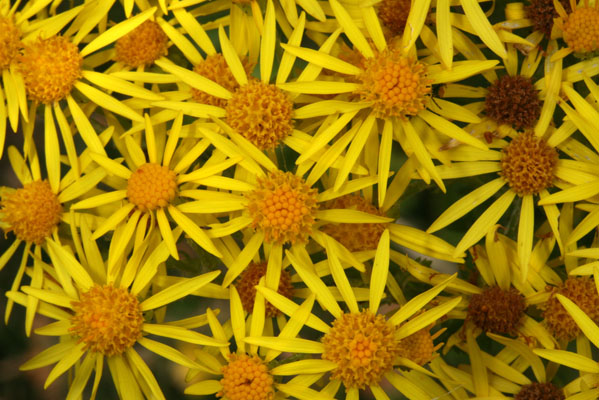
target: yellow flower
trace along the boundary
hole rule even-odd
[[[528,306],[538,306],[548,299],[549,293],[545,291],[548,284],[558,285],[562,283],[559,275],[546,264],[556,239],[550,236],[538,242],[533,250],[528,268],[523,268],[517,256],[517,243],[496,231],[500,226],[496,225],[486,233],[485,247],[478,245],[472,248],[471,253],[476,269],[473,273],[476,280],[479,274],[484,284],[480,287],[473,282],[456,279],[448,285],[447,292],[461,294],[466,300],[447,316],[450,318],[463,319],[465,326],[472,330],[472,334],[476,337],[482,332],[517,336],[524,340],[537,341],[543,348],[556,348],[557,341],[544,326],[526,313]],[[414,263],[405,256],[392,254],[391,258],[394,262],[410,272],[415,278],[434,285],[448,276],[430,268]],[[448,339],[446,349],[463,341],[463,332],[457,332]]]
[[[378,313],[388,276],[388,245],[384,245],[389,232],[385,232],[378,247],[370,283],[368,308],[360,308],[356,296],[338,259],[334,254],[328,254],[331,273],[342,298],[350,312],[343,311],[330,290],[316,273],[308,255],[299,248],[286,251],[287,258],[323,307],[335,318],[331,325],[327,325],[314,314],[308,315],[303,324],[320,331],[323,335],[320,341],[301,339],[291,339],[262,335],[252,335],[244,339],[249,345],[258,345],[275,350],[304,354],[321,354],[321,360],[310,360],[314,366],[313,372],[331,372],[331,379],[335,384],[339,381],[345,386],[348,398],[357,400],[360,390],[369,387],[374,393],[383,393],[380,383],[385,378],[401,393],[410,389],[404,386],[405,378],[393,370],[395,366],[401,365],[411,368],[420,369],[419,364],[428,362],[434,355],[435,348],[432,344],[432,338],[428,340],[410,336],[416,334],[452,310],[461,301],[459,297],[444,302],[420,314],[415,315],[441,292],[456,276],[450,277],[433,288],[404,304],[389,319]],[[293,320],[299,307],[267,287],[258,286],[258,292]],[[288,367],[288,374],[306,374],[305,370],[298,364],[296,368]],[[402,346],[402,340],[407,340],[414,346],[419,345],[418,349]]]
[[[572,53],[576,56],[582,57],[595,56],[599,50],[599,9],[596,4],[590,6],[588,0],[581,1],[577,4],[576,0],[570,0],[569,13],[560,2],[555,3],[559,18],[555,19],[555,24],[559,29],[567,47],[560,50],[553,58],[564,57]]]
[[[320,393],[312,389],[299,378],[293,378],[285,383],[280,383],[278,378],[296,375],[291,371],[299,368],[308,369],[315,373],[320,373],[318,360],[304,360],[288,362],[282,359],[278,366],[273,367],[282,352],[263,346],[246,343],[247,336],[258,336],[264,334],[273,335],[273,324],[265,324],[267,304],[261,293],[255,296],[252,314],[246,314],[241,297],[235,286],[231,285],[229,290],[230,296],[230,320],[223,326],[209,308],[206,313],[214,338],[218,340],[236,342],[237,351],[233,354],[228,347],[219,347],[219,355],[214,347],[195,351],[197,362],[211,367],[212,371],[204,369],[191,369],[186,379],[194,382],[185,389],[185,394],[202,395],[215,395],[230,400],[244,400],[250,397],[259,400],[271,400],[275,398],[284,398],[311,394],[317,398],[321,398]],[[315,298],[312,293],[296,311],[275,338],[283,341],[304,342],[297,335],[309,317]]]
[[[81,236],[73,229],[73,238],[79,245],[75,257],[72,249],[52,240],[47,242],[51,264],[54,268],[50,273],[53,278],[44,282],[43,286],[21,286],[22,292],[11,291],[7,293],[8,297],[19,304],[27,305],[27,295],[39,300],[37,312],[57,321],[35,330],[39,334],[61,337],[61,341],[31,359],[21,366],[21,370],[35,369],[56,363],[47,378],[44,387],[48,386],[72,367],[73,380],[69,388],[67,399],[80,397],[94,370],[96,375],[92,389],[92,398],[95,398],[104,366],[107,363],[120,398],[151,398],[164,399],[161,389],[149,368],[134,347],[138,345],[187,368],[202,368],[199,364],[169,345],[147,338],[149,334],[200,345],[227,346],[227,341],[212,338],[180,326],[179,320],[166,323],[152,323],[144,314],[165,306],[199,289],[214,279],[218,275],[218,271],[183,280],[151,295],[147,290],[158,270],[158,266],[168,258],[169,253],[166,245],[155,231],[148,235],[129,252],[114,253],[116,242],[111,243],[109,259],[116,257],[116,265],[112,267],[103,259],[95,241],[90,239],[91,233],[87,223],[81,223]],[[47,271],[47,266],[40,260],[36,260]],[[176,229],[175,236],[179,235],[182,230]],[[190,320],[184,320],[186,325],[190,325]]]
[[[86,193],[106,175],[102,172],[94,171],[85,179],[79,179],[73,168],[61,175],[59,143],[48,140],[46,144],[45,171],[47,175],[43,176],[35,146],[30,143],[30,153],[32,157],[27,162],[15,147],[10,146],[7,151],[12,168],[21,184],[21,188],[12,188],[4,187],[0,189],[0,227],[8,237],[10,231],[15,234],[12,243],[0,257],[0,269],[4,268],[23,243],[24,247],[19,268],[10,290],[18,290],[31,254],[41,258],[42,251],[47,249],[47,240],[58,237],[58,229],[65,222],[73,228],[79,224],[79,216],[69,208],[69,203]],[[27,336],[30,332],[38,301],[32,299],[27,305],[27,310],[25,327]],[[43,276],[39,265],[33,269],[35,270],[31,285],[35,287],[41,287]],[[89,155],[89,150],[85,150],[77,161],[83,168],[87,168],[92,161]],[[11,313],[13,301],[9,299],[4,317],[7,322]],[[50,126],[47,132],[47,139],[54,137]],[[109,129],[100,136],[104,139],[112,133]]]
[[[379,171],[388,171],[392,141],[395,137],[408,155],[414,155],[420,165],[426,180],[433,179],[441,189],[445,189],[431,158],[440,158],[438,150],[442,145],[437,132],[479,149],[487,149],[486,145],[450,121],[479,122],[479,117],[457,104],[441,101],[442,107],[431,106],[437,100],[431,86],[463,79],[489,69],[496,65],[496,61],[455,61],[451,70],[444,69],[437,58],[418,59],[415,44],[422,31],[428,35],[424,43],[438,43],[433,33],[423,27],[430,2],[415,2],[406,23],[412,28],[406,30],[399,44],[393,45],[386,41],[374,9],[370,6],[360,9],[360,16],[371,41],[368,41],[350,14],[352,7],[347,9],[336,0],[331,0],[330,5],[341,28],[362,58],[361,62],[351,63],[329,54],[341,31],[337,29],[317,50],[302,47],[292,44],[281,44],[287,54],[301,58],[309,62],[309,68],[323,68],[339,73],[337,80],[317,80],[317,76],[286,84],[282,88],[298,93],[337,95],[334,99],[313,102],[300,110],[302,115],[309,111],[312,117],[333,116],[329,129],[320,129],[296,161],[300,165],[318,152],[346,125],[351,121],[352,135],[347,146],[347,153],[334,185],[335,190],[339,190],[365,148],[373,131],[383,131],[378,154],[380,160]],[[330,166],[336,160],[327,154],[326,160]],[[379,202],[385,202],[381,194]]]
[[[208,140],[181,140],[183,116],[180,112],[167,134],[165,127],[153,126],[149,116],[145,114],[145,139],[147,156],[132,135],[126,135],[121,152],[127,157],[128,167],[121,164],[121,159],[115,160],[104,155],[92,152],[91,157],[107,174],[114,177],[110,185],[116,189],[85,199],[71,206],[77,210],[94,208],[119,202],[123,205],[101,224],[94,233],[93,237],[97,238],[114,229],[125,229],[116,242],[117,247],[121,252],[134,236],[136,229],[159,230],[162,237],[174,259],[180,258],[167,213],[178,226],[200,246],[210,253],[220,257],[220,253],[205,230],[185,214],[196,213],[195,208],[200,202],[204,210],[210,208],[212,213],[223,206],[222,200],[226,198],[236,204],[237,196],[212,191],[195,189],[200,185],[229,188],[227,178],[219,177],[220,173],[240,161],[240,157],[229,158],[220,154],[213,154],[213,158],[198,168],[190,169],[208,148],[210,144]],[[202,201],[181,203],[180,198],[200,198],[210,201]],[[149,220],[157,222],[157,227],[153,222],[148,226]],[[226,205],[224,211],[229,210]]]

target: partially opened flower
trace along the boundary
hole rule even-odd
[[[433,338],[426,328],[443,316],[456,306],[462,298],[454,298],[416,315],[445,288],[454,276],[403,305],[389,319],[378,313],[380,304],[387,280],[388,268],[388,234],[386,230],[379,244],[370,281],[369,308],[360,308],[358,302],[344,270],[334,253],[328,254],[331,271],[334,281],[349,312],[344,312],[322,280],[313,272],[314,268],[308,255],[299,249],[287,250],[287,256],[302,279],[312,291],[321,305],[334,319],[331,325],[323,324],[312,314],[305,324],[323,333],[320,341],[309,340],[291,341],[275,337],[254,335],[244,339],[249,345],[259,345],[276,350],[302,354],[320,354],[321,360],[311,360],[319,372],[331,371],[331,382],[344,384],[349,399],[359,399],[359,391],[369,387],[373,392],[383,393],[382,383],[387,380],[400,392],[406,390],[404,377],[394,371],[397,366],[420,369],[419,365],[425,364],[431,360],[437,347],[432,342]],[[258,291],[269,301],[290,317],[294,316],[299,306],[264,286],[258,286]],[[299,364],[295,369],[289,369],[289,374],[306,374]]]
[[[300,369],[304,370],[308,369],[322,377],[325,371],[320,371],[318,361],[308,359],[296,361],[287,360],[280,350],[274,350],[267,347],[245,343],[245,338],[250,335],[255,336],[266,334],[270,336],[274,335],[273,328],[266,316],[266,302],[261,294],[255,296],[252,314],[245,313],[241,297],[234,285],[230,285],[230,320],[225,324],[221,324],[211,310],[207,310],[208,321],[215,339],[234,342],[236,346],[236,352],[231,352],[228,347],[219,347],[220,354],[215,353],[216,348],[200,349],[196,350],[196,358],[199,363],[205,363],[211,365],[212,371],[207,373],[203,370],[191,368],[187,377],[187,381],[196,381],[185,389],[185,394],[200,395],[214,395],[231,400],[243,400],[251,398],[258,400],[271,400],[277,398],[298,397],[311,395],[317,398],[326,398],[317,391],[309,388],[310,384],[300,378],[293,378],[294,370]],[[279,340],[300,345],[310,343],[297,335],[310,317],[312,322],[326,325],[310,313],[316,297],[312,294],[303,303],[276,336]],[[204,379],[197,379],[201,372]],[[313,381],[319,380],[317,375]]]
[[[137,345],[190,369],[202,367],[173,347],[146,337],[153,335],[200,345],[227,346],[227,341],[212,338],[178,325],[177,321],[164,324],[150,322],[150,315],[152,311],[169,304],[202,287],[219,275],[218,271],[183,280],[165,289],[153,294],[149,291],[151,283],[160,266],[168,257],[169,253],[165,243],[160,243],[160,239],[156,232],[149,234],[131,252],[114,255],[114,243],[110,254],[118,259],[115,267],[109,267],[103,259],[95,241],[89,239],[91,232],[86,224],[82,224],[82,238],[75,231],[74,235],[78,240],[85,239],[85,245],[77,250],[77,257],[73,255],[72,249],[53,240],[48,240],[48,252],[53,269],[44,264],[44,273],[51,275],[40,288],[29,286],[20,287],[24,293],[12,291],[6,294],[10,299],[25,306],[27,302],[25,293],[39,300],[39,313],[57,321],[36,330],[38,334],[61,337],[61,341],[31,359],[21,366],[22,370],[35,369],[56,363],[45,381],[45,388],[66,372],[72,370],[73,381],[69,388],[67,399],[75,399],[80,397],[94,370],[95,374],[91,397],[95,397],[106,362],[118,393],[121,399],[150,398],[164,399],[161,389],[148,366],[133,346]],[[179,236],[181,230],[177,229],[174,235]]]
[[[110,184],[115,189],[80,201],[73,205],[74,209],[88,209],[119,202],[124,205],[94,231],[94,238],[98,238],[108,232],[121,226],[125,227],[124,234],[117,239],[116,247],[121,250],[125,248],[133,236],[137,226],[146,227],[151,220],[148,230],[158,230],[175,260],[179,258],[176,243],[168,216],[190,237],[200,246],[210,253],[220,257],[220,253],[212,241],[200,226],[186,215],[190,209],[190,204],[181,203],[180,199],[212,194],[212,204],[218,203],[222,196],[217,191],[195,190],[200,185],[229,188],[226,178],[219,180],[221,172],[240,161],[240,157],[232,158],[217,154],[199,167],[194,164],[205,153],[210,146],[208,139],[181,139],[183,117],[180,113],[169,130],[155,128],[146,113],[145,138],[147,154],[130,134],[125,139],[125,148],[123,152],[127,157],[128,167],[104,155],[92,152],[91,157],[109,175],[114,177]]]

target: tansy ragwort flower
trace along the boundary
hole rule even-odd
[[[573,369],[579,373],[581,376],[565,388],[570,394],[582,392],[580,398],[593,398],[599,395],[599,390],[597,386],[599,382],[599,365],[592,354],[590,343],[599,348],[599,328],[595,322],[579,307],[571,300],[564,296],[557,294],[557,298],[579,327],[583,333],[577,341],[576,352],[572,352],[567,350],[547,349],[533,349],[534,353],[541,357],[553,362]],[[595,268],[595,276],[599,275],[599,271]]]
[[[475,337],[484,332],[516,336],[528,342],[535,341],[545,348],[555,348],[557,341],[543,324],[538,322],[526,313],[527,307],[541,303],[549,297],[545,290],[547,284],[557,285],[561,283],[559,276],[546,264],[556,240],[550,236],[538,242],[533,251],[526,279],[521,278],[524,271],[517,257],[516,242],[497,232],[499,226],[495,226],[486,233],[484,249],[480,244],[472,248],[471,252],[476,268],[473,275],[482,277],[482,285],[478,285],[459,279],[452,280],[446,289],[449,293],[461,295],[465,300],[448,314],[448,318],[463,319],[465,324]],[[396,253],[391,255],[391,259],[418,279],[431,284],[435,284],[446,278],[448,274],[441,274],[432,269],[413,262],[406,257]],[[446,349],[463,341],[464,334],[462,330],[453,334],[447,341]]]
[[[389,237],[387,231],[377,250],[370,285],[369,307],[360,309],[355,295],[341,264],[334,254],[329,254],[331,273],[349,312],[344,312],[322,280],[314,272],[314,267],[308,255],[299,249],[293,249],[285,253],[302,279],[312,291],[323,308],[335,318],[331,325],[311,322],[307,319],[306,324],[324,334],[320,341],[301,339],[292,340],[264,335],[246,337],[245,342],[251,345],[258,345],[275,350],[302,354],[321,354],[321,360],[310,360],[313,366],[312,372],[331,372],[331,380],[344,384],[349,399],[358,399],[360,390],[368,387],[374,392],[383,393],[382,382],[387,379],[398,391],[403,392],[405,378],[394,372],[394,368],[401,365],[411,368],[420,368],[418,364],[425,364],[433,358],[435,349],[431,339],[410,341],[410,337],[429,326],[456,306],[462,298],[454,298],[415,316],[421,310],[447,286],[453,276],[403,305],[389,318],[377,313],[386,286],[388,270],[388,246],[384,243]],[[292,318],[299,306],[289,301],[275,292],[263,286],[258,286],[258,291],[270,302],[283,312]],[[287,367],[288,375],[299,375],[306,374],[299,363],[296,368]],[[404,340],[409,341],[412,345],[402,346]]]
[[[348,176],[351,169],[356,163],[370,135],[378,129],[383,133],[378,158],[385,161],[378,167],[379,175],[388,170],[393,137],[397,138],[407,154],[414,154],[425,172],[426,176],[431,178],[444,190],[444,185],[436,170],[431,157],[436,155],[442,144],[437,136],[436,131],[479,149],[486,149],[485,143],[467,133],[448,119],[463,118],[467,122],[479,121],[478,117],[457,105],[449,102],[447,107],[437,109],[438,114],[431,111],[432,85],[456,81],[492,68],[497,61],[465,61],[455,62],[451,70],[443,70],[437,58],[429,58],[427,62],[418,60],[415,44],[426,17],[427,4],[412,9],[408,21],[410,28],[406,30],[399,46],[388,45],[372,7],[366,7],[363,13],[364,25],[369,34],[373,44],[369,43],[348,12],[337,0],[331,0],[330,4],[340,25],[350,41],[365,59],[358,65],[353,65],[329,54],[332,44],[327,40],[318,51],[291,44],[281,44],[286,52],[304,59],[314,65],[331,70],[349,77],[344,81],[323,81],[316,78],[279,85],[283,89],[294,92],[312,94],[339,94],[335,99],[314,102],[305,107],[304,113],[309,110],[315,115],[339,114],[338,118],[328,129],[324,129],[314,136],[312,143],[297,159],[300,164],[320,150],[350,122],[357,130],[350,142],[334,187],[337,191]],[[346,93],[359,97],[359,101],[353,100]],[[338,29],[329,39],[333,39],[339,34]],[[379,119],[382,126],[378,126]]]
[[[45,264],[44,271],[52,276],[41,288],[26,286],[20,287],[24,293],[12,291],[7,293],[8,298],[25,306],[27,300],[24,292],[38,299],[40,303],[38,312],[57,321],[36,330],[38,334],[62,337],[61,341],[31,359],[21,366],[21,370],[31,370],[56,363],[45,382],[45,388],[78,363],[78,367],[73,370],[73,379],[66,399],[75,399],[80,397],[94,370],[96,375],[92,390],[92,399],[96,394],[105,362],[108,366],[120,398],[127,399],[155,398],[164,399],[160,386],[145,362],[134,348],[136,344],[185,367],[202,369],[202,365],[192,360],[171,346],[148,338],[147,335],[155,335],[200,345],[227,346],[227,341],[221,341],[179,326],[176,321],[168,323],[152,323],[144,313],[150,312],[182,298],[211,281],[218,275],[218,271],[183,280],[163,290],[150,295],[148,288],[159,267],[170,256],[167,247],[156,232],[151,232],[133,252],[121,252],[115,267],[109,267],[103,259],[95,241],[88,238],[91,234],[86,225],[82,225],[82,234],[88,241],[76,258],[69,247],[64,246],[53,240],[48,240],[48,251],[53,269]],[[112,242],[110,251],[112,255],[116,243]],[[182,232],[178,228],[174,233],[177,237]],[[75,230],[73,236],[80,240]]]
[[[253,302],[253,312],[247,315],[244,309],[241,297],[235,286],[230,285],[230,320],[223,326],[209,308],[206,313],[215,340],[235,342],[236,352],[231,352],[228,347],[197,349],[195,352],[198,362],[210,363],[214,371],[207,380],[203,370],[191,369],[185,380],[194,382],[185,389],[185,394],[202,395],[215,395],[230,400],[244,400],[250,398],[261,400],[271,400],[275,398],[300,397],[311,394],[316,398],[322,398],[319,392],[309,388],[311,382],[307,383],[300,378],[293,378],[283,384],[278,378],[285,378],[293,374],[288,371],[300,368],[304,370],[314,368],[319,372],[317,360],[303,360],[285,363],[272,367],[273,362],[279,361],[282,352],[255,345],[246,344],[244,339],[248,336],[274,335],[272,324],[266,322],[266,303],[263,296],[258,293]],[[327,326],[324,322],[312,315],[311,311],[315,298],[315,294],[310,294],[276,336],[277,339],[292,342],[305,342],[297,335],[309,319],[311,324]],[[201,372],[205,379],[196,378]]]
[[[73,96],[75,89],[94,104],[132,121],[143,121],[143,117],[123,102],[97,88],[150,100],[160,100],[162,96],[126,81],[89,68],[86,63],[92,53],[110,44],[152,16],[155,8],[150,9],[129,20],[124,21],[98,35],[80,51],[79,45],[87,34],[103,17],[110,7],[111,1],[99,4],[89,3],[84,13],[89,19],[84,21],[76,18],[66,32],[59,34],[60,29],[46,29],[42,27],[23,39],[23,47],[15,62],[15,68],[22,76],[27,97],[32,103],[29,118],[33,123],[38,104],[44,104],[46,109],[44,116],[46,126],[57,123],[60,129],[68,158],[72,168],[78,171],[77,156],[71,128],[60,103],[65,100],[78,132],[89,149],[98,154],[105,154],[104,148],[89,118],[82,109],[77,95]],[[89,18],[90,13],[95,16]]]
[[[599,7],[596,2],[590,5],[588,0],[570,0],[569,4],[570,6],[568,12],[559,1],[554,3],[560,18],[555,19],[555,24],[559,30],[567,47],[561,49],[558,53],[553,56],[554,59],[564,57],[572,53],[576,56],[582,58],[597,56],[599,49]]]
[[[92,163],[88,149],[82,153],[78,161],[83,169],[91,168],[85,179],[79,179],[73,168],[61,175],[60,156],[58,143],[46,140],[46,177],[42,175],[36,148],[32,145],[30,151],[31,159],[27,162],[15,147],[8,147],[8,155],[13,170],[21,184],[21,188],[1,187],[0,192],[1,196],[0,207],[0,227],[8,237],[11,231],[14,235],[12,243],[0,257],[0,270],[8,263],[22,243],[24,246],[19,269],[13,282],[11,290],[18,290],[27,264],[32,253],[41,258],[42,249],[46,250],[46,240],[58,237],[59,226],[65,222],[73,229],[78,225],[78,215],[69,209],[68,204],[86,193],[107,175],[99,169],[90,167]],[[29,335],[38,301],[31,301],[27,306],[26,325],[26,333]],[[35,263],[32,285],[37,286],[41,285],[43,275]],[[113,132],[110,128],[100,135],[101,140],[105,143]],[[7,321],[11,313],[13,301],[9,299],[4,319]],[[55,137],[54,125],[49,125],[46,139]]]
[[[211,145],[206,138],[180,140],[183,117],[180,113],[169,130],[153,126],[148,115],[145,115],[145,139],[147,155],[133,137],[129,135],[125,137],[125,146],[122,150],[127,157],[128,167],[104,155],[92,152],[90,157],[110,175],[114,177],[110,184],[115,189],[78,202],[71,207],[78,210],[94,208],[112,203],[121,202],[122,206],[99,226],[92,237],[97,238],[112,230],[124,227],[123,234],[118,237],[116,248],[122,251],[133,237],[137,225],[146,229],[148,221],[157,221],[148,225],[148,231],[158,229],[171,254],[175,259],[179,258],[167,212],[174,222],[201,247],[219,257],[220,253],[210,238],[200,226],[186,215],[195,202],[190,205],[180,204],[180,199],[213,193],[212,202],[205,203],[205,207],[215,206],[222,198],[217,191],[195,190],[200,185],[229,189],[230,183],[219,173],[240,161],[240,157],[229,158],[215,151],[213,158],[187,172]]]

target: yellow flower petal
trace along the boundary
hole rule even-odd
[[[208,273],[176,283],[173,285],[157,293],[143,301],[140,305],[140,309],[143,311],[151,310],[173,302],[191,293],[200,288],[214,279],[220,274],[220,271],[213,271]]]

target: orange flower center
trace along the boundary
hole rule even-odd
[[[168,51],[167,47],[168,37],[157,22],[149,20],[146,21],[130,32],[116,41],[116,60],[122,62],[129,67],[134,68],[141,66],[149,66],[162,56],[167,55]]]
[[[374,223],[361,223],[355,224],[342,223],[338,224],[328,224],[323,227],[323,231],[333,237],[351,251],[363,251],[376,249],[381,236],[385,229],[386,224]],[[327,208],[332,209],[353,209],[371,214],[383,216],[385,214],[373,205],[365,200],[362,196],[349,194],[338,198],[332,201],[328,204]]]
[[[21,55],[17,56],[17,66],[22,75],[28,97],[34,101],[47,104],[64,99],[71,91],[74,84],[82,75],[81,69],[83,60],[76,45],[72,43],[66,38],[59,36],[54,36],[47,39],[40,38],[24,47]]]
[[[558,159],[558,155],[555,149],[547,144],[543,139],[539,139],[532,132],[525,132],[514,139],[502,150],[501,169],[500,175],[504,177],[513,191],[521,196],[531,194],[538,194],[541,190],[553,186],[554,174]]]
[[[568,46],[576,53],[587,53],[599,50],[599,10],[595,7],[589,7],[587,2],[587,6],[577,8],[570,14],[566,17],[562,27],[564,40]]]
[[[245,354],[239,355],[235,354],[231,354],[228,365],[222,367],[223,378],[220,381],[222,387],[222,391],[217,393],[217,397],[225,397],[229,400],[272,400],[274,396],[273,379],[268,370],[267,366],[256,356],[250,357]]]
[[[401,54],[401,50],[389,48],[364,61],[365,69],[359,78],[363,85],[359,93],[362,100],[374,102],[373,109],[382,117],[398,117],[404,119],[417,114],[426,107],[431,91],[431,80],[426,78],[425,66],[417,61],[406,57]]]
[[[153,163],[147,163],[140,166],[131,176],[128,181],[127,190],[127,195],[130,202],[135,205],[142,211],[150,211],[162,207],[166,207],[175,197],[177,189],[177,184],[176,173],[165,166]]]
[[[217,53],[206,57],[207,58],[194,67],[195,72],[217,83],[231,92],[235,92],[239,87],[238,83],[235,79],[222,54]],[[227,106],[227,100],[216,97],[192,87],[192,97],[197,103],[212,105],[224,108]],[[243,58],[242,62],[247,75],[249,75],[253,67],[247,58]]]
[[[0,214],[3,214],[2,221],[9,225],[8,231],[14,231],[17,238],[30,243],[42,244],[46,238],[50,236],[60,221],[62,213],[62,207],[47,181],[34,181],[4,197],[0,203],[2,207]]]
[[[324,346],[322,358],[336,363],[337,367],[332,373],[334,379],[340,379],[347,388],[354,387],[363,388],[367,385],[378,385],[384,374],[393,368],[394,360],[399,354],[400,347],[394,337],[396,328],[385,320],[382,315],[376,315],[367,310],[356,314],[350,313],[343,314],[333,322],[333,328],[321,339]]]
[[[116,288],[108,285],[102,286],[93,286],[89,291],[80,294],[80,300],[72,303],[75,314],[72,318],[70,331],[86,344],[86,348],[93,352],[99,352],[107,356],[119,355],[135,344],[140,337],[143,323],[143,318],[139,303],[136,297],[123,288]]]
[[[316,190],[309,187],[301,177],[296,176],[289,172],[276,171],[270,173],[265,177],[258,179],[258,187],[247,195],[249,201],[248,206],[249,215],[253,218],[252,227],[261,229],[264,233],[266,242],[279,244],[300,242],[305,243],[311,231],[317,208]]]
[[[232,128],[260,149],[271,149],[277,146],[279,142],[291,133],[293,129],[293,103],[289,100],[288,96],[274,85],[253,80],[235,91],[232,98],[228,102],[226,108],[226,121]]]
[[[7,69],[18,54],[19,50],[22,46],[22,44],[20,40],[21,32],[16,26],[11,18],[4,17],[0,17],[0,71]]]

